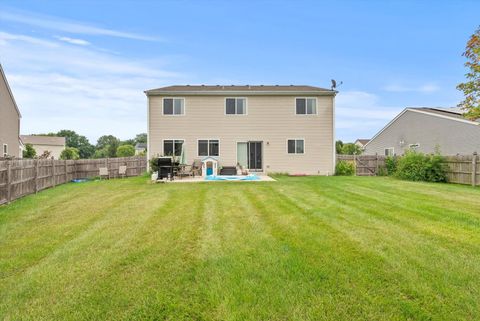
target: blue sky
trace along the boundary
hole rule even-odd
[[[113,134],[124,139],[146,130],[146,99],[142,90],[174,84],[304,84],[329,87],[331,78],[343,81],[337,100],[337,138],[347,141],[371,137],[405,106],[455,106],[462,98],[455,86],[464,79],[463,52],[467,39],[479,25],[480,1],[176,1],[15,1],[1,0],[0,5],[0,59],[23,115],[22,130],[24,134],[56,131],[64,128],[73,129],[87,136],[93,143],[102,134]]]

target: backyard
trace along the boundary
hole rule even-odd
[[[143,319],[172,320],[329,320],[475,319],[480,313],[480,189],[467,186],[407,182],[381,177],[278,177],[276,182],[245,182],[173,184],[148,184],[145,177],[62,185],[0,207],[0,319],[125,320]]]

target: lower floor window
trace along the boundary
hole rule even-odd
[[[164,140],[163,143],[163,150],[164,156],[180,156],[182,151],[182,147],[184,142],[184,140],[176,139],[172,140]]]
[[[198,156],[219,156],[219,140],[198,140]]]
[[[385,151],[385,156],[394,156],[394,148],[386,148]]]
[[[287,142],[287,149],[289,154],[304,154],[304,140],[302,139],[289,139]]]
[[[8,156],[8,146],[7,144],[3,144],[3,155],[4,157]]]

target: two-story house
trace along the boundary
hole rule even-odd
[[[21,115],[16,103],[13,95],[4,72],[2,67],[0,64],[0,158],[5,157],[22,157],[21,143],[19,138],[20,132],[20,123]]]
[[[280,172],[293,174],[330,175],[334,173],[335,162],[334,107],[335,91],[311,86],[248,86],[209,86],[205,85],[197,86],[186,85],[165,87],[145,91],[148,98],[148,158],[160,155],[179,155],[183,148],[187,163],[192,163],[194,159],[213,157],[217,159],[221,166],[233,166],[240,165],[251,170],[265,173]]]

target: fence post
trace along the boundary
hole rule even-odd
[[[110,177],[110,171],[109,164],[109,160],[108,156],[105,160],[105,165],[107,169],[108,176],[108,180]]]
[[[376,160],[375,167],[375,175],[378,176],[379,167],[378,160],[378,153],[375,154],[376,159],[374,160]]]
[[[355,153],[353,153],[353,157],[355,169],[355,176],[357,176],[357,171],[358,173],[357,167],[358,169],[357,162],[357,158]]]
[[[477,162],[477,152],[475,152],[473,153],[472,162],[472,185],[474,188],[477,184],[476,180],[477,172],[476,174]]]
[[[34,161],[35,172],[34,173],[34,191],[36,195],[38,192],[38,172],[39,166],[38,161],[36,158]]]
[[[64,183],[67,183],[68,179],[67,166],[67,160],[64,160],[64,167],[65,175],[65,179]]]
[[[7,186],[6,184],[7,192],[7,204],[11,202],[11,183],[12,179],[11,168],[11,161],[9,160],[7,160]]]
[[[55,165],[55,161],[56,160],[52,159],[52,187],[55,187],[56,185],[56,178]]]

